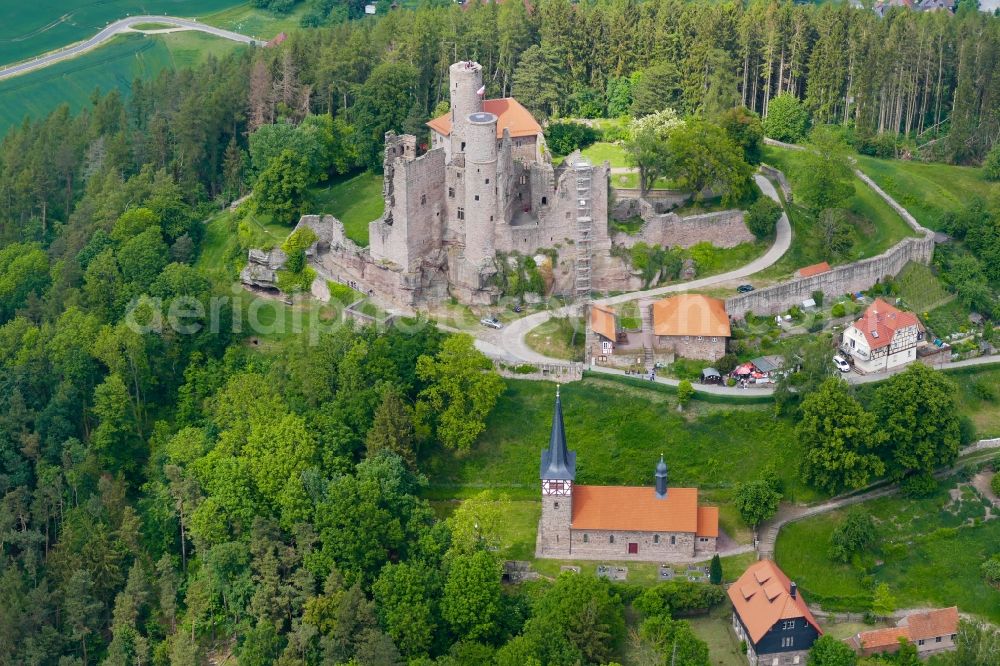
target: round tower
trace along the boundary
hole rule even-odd
[[[494,231],[497,214],[498,189],[497,176],[498,156],[496,132],[498,119],[492,113],[479,112],[469,115],[466,119],[465,180],[465,259],[472,264],[479,265],[495,257]]]
[[[467,142],[467,119],[471,115],[482,111],[482,97],[479,92],[483,88],[482,68],[480,64],[472,61],[462,61],[451,65],[449,70],[450,78],[450,97],[452,128],[451,136],[452,146],[452,154],[463,153]]]

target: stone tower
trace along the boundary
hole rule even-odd
[[[469,116],[482,111],[482,96],[479,91],[483,88],[482,67],[479,63],[469,61],[463,61],[452,64],[449,69],[452,130],[450,135],[452,156],[465,152],[468,139],[466,131]]]
[[[560,396],[557,388],[556,400],[548,448],[542,451],[540,471],[542,498],[542,515],[539,525],[538,546],[540,551],[550,556],[570,555],[572,512],[572,487],[575,479],[576,453],[567,449]]]
[[[498,118],[493,113],[477,112],[468,116],[465,129],[466,135],[465,158],[465,258],[472,265],[481,266],[495,258],[495,220],[498,213],[498,155],[496,135]]]

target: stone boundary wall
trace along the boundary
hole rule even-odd
[[[755,238],[745,225],[743,211],[735,209],[682,217],[673,213],[655,214],[650,203],[644,201],[640,203],[642,216],[646,220],[639,233],[632,235],[618,231],[611,240],[615,245],[630,248],[639,242],[667,247],[676,246],[687,248],[706,241],[717,247],[730,248],[745,242],[753,242]]]
[[[810,277],[793,279],[776,285],[726,299],[726,310],[733,318],[742,319],[746,312],[750,311],[757,315],[773,315],[783,312],[809,298],[814,291],[822,291],[828,299],[871,288],[874,284],[898,274],[909,260],[928,265],[933,254],[934,243],[933,236],[921,238],[907,238],[880,255],[850,264],[836,267],[826,273]]]
[[[829,272],[806,278],[796,278],[776,285],[726,299],[726,309],[732,318],[742,319],[746,312],[750,311],[757,315],[772,315],[783,312],[809,298],[814,291],[822,291],[826,297],[831,299],[843,294],[866,290],[882,280],[896,276],[909,261],[925,264],[930,264],[935,244],[933,231],[925,228],[902,206],[859,169],[855,169],[855,174],[901,216],[914,231],[921,234],[920,238],[906,238],[879,255],[842,266],[835,267]],[[795,150],[804,150],[801,146],[765,139],[765,143]],[[774,172],[783,189],[787,180],[780,171],[767,166],[766,174]]]
[[[501,377],[516,379],[554,381],[561,383],[583,380],[584,364],[571,362],[561,363],[532,363],[528,362],[516,363],[509,363],[496,359],[492,359],[494,368]],[[534,367],[535,372],[525,373],[515,372],[516,367]]]
[[[781,189],[783,195],[786,201],[790,201],[792,197],[791,187],[784,173],[777,169],[761,162],[759,166],[761,173],[766,177],[777,181]]]

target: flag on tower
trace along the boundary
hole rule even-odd
[[[485,89],[486,91],[485,85],[484,85],[477,90],[477,94],[478,96],[483,97],[485,93]]]

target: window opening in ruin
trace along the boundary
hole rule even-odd
[[[421,197],[421,205],[426,205],[427,199],[426,194],[422,194]]]
[[[459,207],[457,210],[457,219],[461,220],[465,220],[465,215],[464,208]]]
[[[547,204],[547,197],[545,196],[544,195],[541,199],[542,206]]]
[[[480,199],[479,195],[475,195],[474,199],[475,201],[479,201]]]
[[[449,187],[448,190],[448,194],[449,198],[454,198],[455,196],[455,191],[454,187]]]

